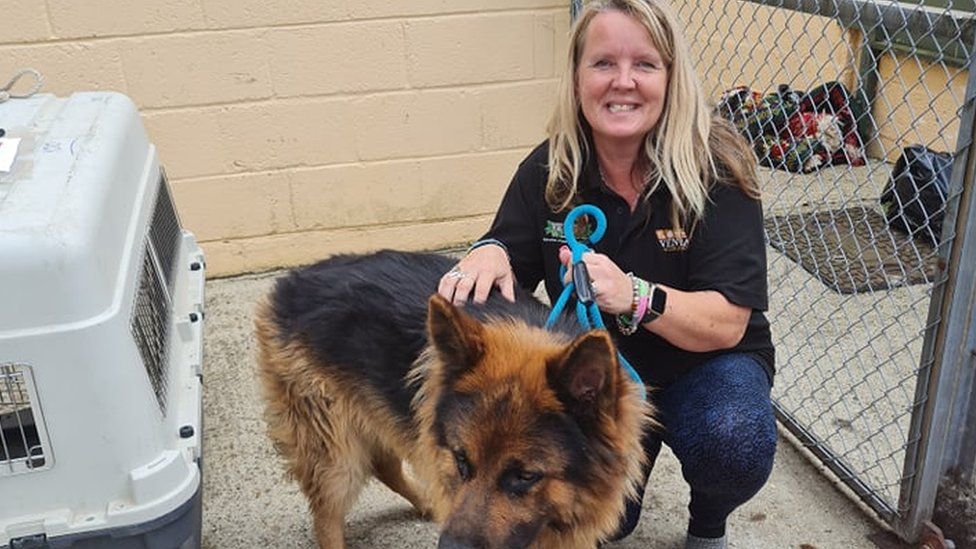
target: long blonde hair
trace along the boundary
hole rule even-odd
[[[676,18],[663,0],[591,0],[584,8],[572,30],[567,66],[561,80],[555,109],[548,125],[549,143],[549,175],[546,188],[546,200],[553,212],[568,209],[577,201],[583,161],[589,154],[578,93],[577,78],[588,27],[597,14],[610,11],[622,12],[644,27],[669,70],[665,103],[659,121],[646,137],[643,147],[646,157],[641,164],[646,164],[650,180],[644,196],[650,196],[662,183],[672,195],[672,221],[678,226],[693,226],[703,215],[710,186],[717,181],[739,185],[750,197],[759,198],[755,157],[745,142],[730,125],[710,113],[684,37]]]

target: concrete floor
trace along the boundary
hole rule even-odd
[[[314,547],[305,500],[294,483],[286,479],[265,433],[255,376],[254,345],[251,335],[251,313],[256,300],[268,290],[274,274],[209,281],[207,287],[204,411],[205,418],[204,449],[206,459],[203,546],[210,549],[267,547],[286,548]],[[781,437],[774,469],[767,487],[730,518],[730,548],[870,549],[902,547],[857,505],[847,498],[791,444]],[[416,548],[436,546],[436,527],[412,514],[409,504],[379,484],[371,482],[346,520],[349,548]],[[633,536],[611,547],[628,548],[681,548],[687,519],[687,491],[676,460],[665,449],[652,476],[641,523]]]

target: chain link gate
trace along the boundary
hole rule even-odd
[[[903,538],[917,540],[930,514],[940,468],[938,446],[927,439],[937,418],[936,390],[954,380],[952,373],[940,370],[939,337],[943,330],[943,301],[952,268],[950,251],[958,244],[953,225],[963,190],[973,129],[972,70],[974,0],[689,0],[672,2],[685,26],[710,102],[752,142],[759,158],[768,245],[771,323],[777,348],[778,371],[774,396],[779,421]],[[908,161],[901,173],[911,185],[908,193],[889,190],[884,207],[880,200],[891,180],[899,178],[895,163],[904,155]],[[928,175],[919,175],[914,169],[933,159],[941,163]],[[897,217],[913,209],[921,213],[911,224]]]

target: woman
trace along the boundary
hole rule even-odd
[[[600,207],[609,220],[604,237],[584,256],[596,301],[620,349],[648,385],[664,429],[646,434],[645,450],[652,465],[664,441],[675,452],[691,490],[687,548],[726,547],[726,519],[734,509],[751,498],[769,478],[775,450],[776,430],[769,394],[775,367],[768,323],[765,248],[754,157],[735,132],[709,112],[676,20],[662,0],[597,0],[589,3],[574,26],[568,64],[546,140],[520,164],[490,230],[440,282],[439,293],[456,302],[483,301],[494,285],[511,300],[515,282],[532,289],[543,279],[553,303],[563,288],[558,269],[572,258],[562,233],[562,221],[574,204],[589,203]],[[641,499],[629,502],[616,539],[627,536],[638,523]],[[579,225],[575,232],[582,241],[590,229]]]

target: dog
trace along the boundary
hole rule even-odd
[[[626,497],[632,497],[645,460],[640,437],[653,420],[651,410],[634,382],[621,370],[612,340],[605,330],[585,331],[568,315],[546,330],[547,307],[521,288],[513,304],[494,291],[485,304],[456,307],[435,293],[439,279],[454,263],[445,256],[384,250],[375,254],[337,256],[282,276],[257,310],[255,325],[266,418],[271,439],[308,500],[319,546],[324,549],[344,548],[343,519],[372,475],[441,525],[439,548],[592,548],[616,531]],[[414,474],[405,474],[403,461]]]

